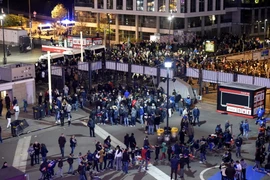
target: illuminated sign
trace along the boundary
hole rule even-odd
[[[215,42],[213,41],[206,41],[205,44],[205,52],[215,52]]]

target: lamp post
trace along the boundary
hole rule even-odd
[[[0,18],[2,29],[2,34],[3,38],[2,36],[3,40],[2,38],[3,42],[3,64],[7,64],[6,53],[5,39],[4,28],[4,21],[5,15],[3,11],[3,10],[2,8],[2,13],[0,14]]]
[[[261,22],[262,21],[257,20],[256,22],[257,22],[258,35],[259,37],[260,30],[259,26]]]
[[[263,45],[265,45],[266,34],[267,28],[267,21],[269,20],[265,19],[264,22],[264,41]]]
[[[166,130],[168,133],[169,123],[169,71],[172,66],[172,62],[170,58],[167,57],[164,62],[164,67],[167,68],[167,113],[166,126]]]
[[[29,22],[30,34],[29,32],[30,40],[30,46],[32,49],[32,26],[31,11],[31,0],[28,0],[29,15]]]
[[[111,18],[109,13],[107,13],[107,18],[108,24],[109,28],[108,26],[109,32],[109,38],[108,36],[109,42],[109,49],[111,45],[111,29],[110,25],[112,22]]]
[[[171,35],[171,31],[172,21],[174,17],[172,13],[172,11],[171,9],[170,16],[168,17],[169,23],[169,30],[168,43],[169,45]]]

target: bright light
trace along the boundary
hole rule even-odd
[[[268,21],[266,18],[265,21]]]
[[[175,17],[171,15],[170,15],[168,18],[169,22],[170,21]]]
[[[165,68],[171,68],[172,66],[172,62],[170,61],[165,61],[164,64]]]
[[[5,18],[5,14],[0,14],[0,20],[3,20]]]
[[[68,24],[75,23],[75,21],[71,21],[67,19],[64,20],[60,22],[63,24]]]

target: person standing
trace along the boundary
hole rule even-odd
[[[127,150],[129,147],[129,143],[130,145],[129,138],[129,134],[127,133],[124,137],[124,145],[125,143]]]
[[[247,140],[248,140],[249,132],[249,124],[247,118],[243,124],[243,135],[246,139]]]
[[[158,161],[159,160],[160,148],[159,144],[156,144],[155,147],[155,161]]]
[[[38,98],[38,104],[41,105],[42,104],[43,96],[42,92],[40,92]]]
[[[16,104],[18,104],[18,99],[17,101],[16,97],[14,97],[12,103],[13,108]]]
[[[14,114],[10,112],[10,109],[7,109],[6,118],[8,122],[7,124],[7,128],[9,128],[11,123],[11,115]]]
[[[34,166],[34,157],[35,151],[33,145],[33,143],[31,143],[28,149],[28,153],[31,159],[31,166]]]
[[[236,173],[236,169],[235,171],[234,167],[232,167],[229,163],[228,166],[225,171],[226,177],[227,175],[227,180],[234,180],[235,175]]]
[[[23,99],[23,108],[25,113],[27,113],[27,111],[28,103],[26,99]]]
[[[33,145],[33,147],[35,151],[34,155],[35,163],[35,164],[39,164],[39,159],[40,151],[41,147],[39,143],[36,141]]]
[[[79,174],[79,180],[86,180],[85,175],[85,167],[83,163],[84,162],[80,162],[80,163],[77,170]]]
[[[178,103],[179,112],[179,116],[182,116],[184,108],[184,101],[181,97],[181,99]]]
[[[60,150],[62,157],[63,159],[64,157],[64,151],[66,140],[66,139],[63,133],[62,133],[58,140],[58,145],[59,143]]]
[[[72,118],[71,114],[72,106],[68,103],[66,106],[66,110],[68,122],[68,126],[70,126],[71,122],[71,116]]]
[[[179,156],[180,160],[179,158],[180,169],[180,173],[179,171],[180,178],[183,178],[184,180],[184,169],[186,162],[185,158],[184,158],[183,154],[180,154]]]
[[[117,171],[121,171],[122,167],[122,151],[118,145],[116,148],[117,149],[115,153],[115,159],[116,169]]]
[[[0,124],[0,143],[3,143],[2,136],[2,128]]]
[[[193,115],[194,119],[193,120],[193,124],[196,125],[196,120],[197,122],[197,124],[200,128],[200,120],[199,122],[200,111],[196,105],[195,108],[193,110]]]
[[[123,155],[122,159],[123,165],[123,172],[126,174],[128,174],[128,166],[130,161],[129,152],[128,154],[128,149],[125,149]]]
[[[199,149],[200,151],[200,162],[198,163],[204,163],[206,160],[206,145],[205,141],[202,141]]]
[[[1,98],[0,100],[0,118],[2,116],[3,104],[3,100]]]
[[[242,167],[242,179],[245,180],[246,180],[246,172],[247,164],[244,159],[241,159],[240,163]]]
[[[134,136],[134,134],[133,132],[129,138],[129,143],[131,150],[134,150],[136,146],[137,145],[136,140]]]
[[[5,100],[6,109],[9,110],[10,108],[11,101],[9,95],[7,94],[6,93]]]
[[[77,139],[76,141],[75,135],[72,135],[70,139],[70,141],[71,153],[69,154],[74,154],[74,150],[77,144]]]
[[[241,157],[241,153],[242,139],[241,137],[238,137],[235,142],[236,148],[236,157]]]
[[[57,174],[60,174],[60,177],[63,177],[63,162],[62,158],[59,158],[58,161],[58,170]]]
[[[41,147],[40,153],[42,157],[42,161],[44,162],[46,160],[48,151],[45,144],[44,145],[42,142]]]
[[[173,173],[175,176],[175,180],[177,179],[177,173],[179,162],[178,158],[174,155],[172,159],[170,160],[171,164],[171,180],[173,179]]]
[[[15,104],[13,108],[15,115],[15,120],[18,120],[19,114],[20,113],[20,109],[18,105],[19,104]]]
[[[61,110],[60,113],[60,118],[61,126],[64,126],[64,122],[65,116],[64,110]]]
[[[90,137],[95,137],[95,124],[94,120],[90,117],[90,118],[87,125],[89,128],[90,133]]]

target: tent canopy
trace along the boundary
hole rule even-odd
[[[0,177],[1,177],[0,179],[5,180],[25,180],[26,178],[25,179],[25,174],[21,171],[12,166],[2,169],[0,169]]]
[[[195,98],[192,87],[187,83],[179,78],[174,78],[176,79],[174,83],[170,78],[169,83],[169,95],[172,95],[173,90],[175,89],[176,92],[180,94],[183,98],[185,98],[189,95],[191,99],[195,99]],[[167,94],[167,79],[166,82],[161,82],[159,83],[159,87],[162,87]]]

